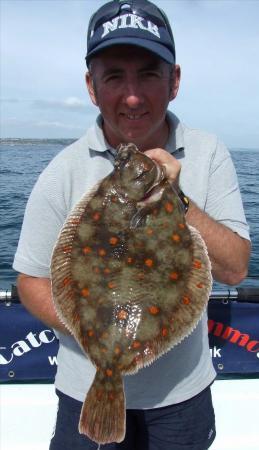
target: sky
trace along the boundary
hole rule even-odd
[[[85,62],[87,25],[91,15],[105,0],[0,0],[1,12],[1,58],[0,62],[1,138],[76,138],[84,134],[86,130],[93,122],[98,112],[89,99],[84,80],[86,68]],[[170,109],[188,126],[202,129],[215,134],[231,148],[259,148],[259,0],[154,0],[167,14],[173,30],[176,46],[177,63],[181,65],[182,73],[181,85],[177,99],[170,103]]]

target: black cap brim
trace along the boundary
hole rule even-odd
[[[145,39],[141,38],[131,37],[117,37],[119,38],[114,38],[101,43],[88,53],[86,57],[86,62],[88,66],[91,58],[95,55],[103,50],[113,46],[124,45],[131,45],[143,48],[155,54],[166,62],[170,64],[175,64],[175,58],[173,54],[169,49],[162,45],[152,40]]]

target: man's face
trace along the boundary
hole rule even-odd
[[[109,144],[115,147],[121,143],[132,142],[142,150],[164,146],[168,137],[168,129],[165,119],[166,112],[169,101],[175,98],[179,85],[180,72],[178,65],[175,69],[147,50],[132,46],[116,46],[103,51],[91,61],[90,72],[87,76],[87,85],[93,103],[98,106],[103,117],[104,123],[104,132]]]

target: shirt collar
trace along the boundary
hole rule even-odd
[[[99,114],[96,119],[95,124],[88,130],[87,135],[88,143],[90,151],[92,154],[108,152],[114,157],[116,153],[116,149],[110,146],[106,140],[102,128],[102,122],[103,122],[101,114]],[[184,150],[184,131],[183,126],[177,116],[170,111],[167,111],[167,119],[169,127],[169,138],[165,147],[168,152],[172,153],[180,152]]]
[[[109,146],[104,136],[102,128],[102,116],[99,114],[96,119],[95,123],[87,132],[87,137],[89,148],[94,151],[101,152],[103,152],[109,149]]]
[[[184,140],[184,129],[182,124],[176,115],[171,112],[172,111],[167,111],[167,119],[169,127],[169,138],[165,147],[166,150],[172,154],[175,153],[183,151],[185,147]]]

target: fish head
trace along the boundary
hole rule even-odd
[[[165,176],[165,170],[157,163],[142,152],[139,151],[135,145],[130,143],[131,144],[121,144],[118,148],[115,163],[115,172],[121,187],[127,194],[129,198],[136,201],[140,201],[145,198],[152,189],[164,180]]]

